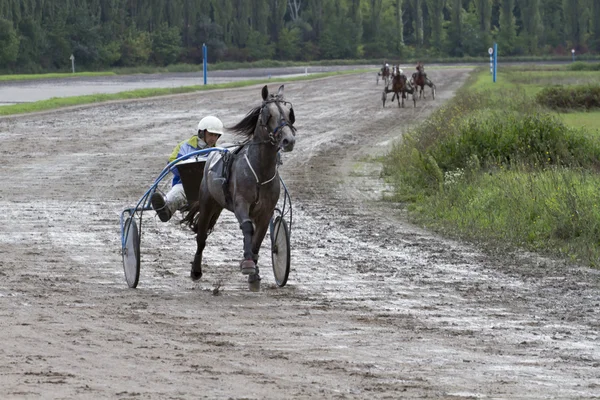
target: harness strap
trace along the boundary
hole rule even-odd
[[[264,185],[272,181],[276,178],[277,174],[278,167],[276,163],[276,170],[274,176],[270,179],[264,182],[260,183],[260,181],[248,158],[246,153],[244,153],[244,157],[250,169],[254,175],[256,180],[256,183],[259,185]]]

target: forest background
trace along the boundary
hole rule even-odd
[[[417,58],[425,60],[487,56],[487,48],[498,41],[500,56],[571,57],[572,48],[580,58],[600,53],[600,0],[0,0],[0,73],[30,73],[68,70],[71,65],[70,57],[72,53],[78,64],[88,70],[149,65],[163,66],[177,63],[202,64],[202,44],[209,46],[208,62],[274,60],[300,61],[331,60],[369,60],[380,63],[385,59],[406,60]]]

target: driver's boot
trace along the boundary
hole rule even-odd
[[[152,194],[151,201],[152,208],[156,211],[159,218],[163,223],[169,221],[172,216],[172,212],[169,207],[165,198],[160,192],[157,191]]]

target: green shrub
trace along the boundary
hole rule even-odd
[[[547,114],[520,114],[515,112],[491,111],[486,110],[463,120],[456,129],[456,136],[439,142],[428,151],[436,160],[443,171],[466,167],[470,157],[476,155],[482,164],[490,166],[500,165],[508,167],[515,164],[524,165],[534,168],[556,165],[577,167],[581,166],[590,167],[599,163],[600,151],[596,142],[589,140],[583,131],[578,131],[567,127],[558,119]]]
[[[567,69],[573,71],[600,71],[600,63],[590,63],[582,62],[578,61],[568,65]]]
[[[435,112],[423,125],[405,135],[403,142],[394,146],[383,169],[383,174],[402,187],[402,191],[429,194],[436,192],[445,182],[449,172],[460,170],[466,173],[482,168],[491,171],[501,168],[525,167],[530,170],[541,170],[552,166],[571,167],[600,168],[600,143],[584,131],[567,127],[556,117],[539,112],[523,113],[486,108],[481,110],[467,112],[480,105],[488,106],[495,102],[491,98],[474,93],[467,93],[456,98],[456,102]]]
[[[542,105],[555,110],[582,109],[586,110],[600,108],[600,85],[596,84],[592,85],[557,86],[547,87],[541,90],[536,96],[536,101]]]

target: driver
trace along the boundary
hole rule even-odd
[[[221,120],[214,116],[206,116],[199,121],[197,133],[190,138],[179,143],[174,149],[168,161],[169,163],[180,157],[198,150],[215,147],[217,141],[223,133],[223,124]],[[152,208],[156,211],[159,218],[163,223],[169,221],[175,211],[179,210],[188,204],[181,179],[176,167],[172,171],[174,176],[172,182],[172,186],[168,193],[164,196],[161,192],[157,191],[152,195],[151,200]]]

